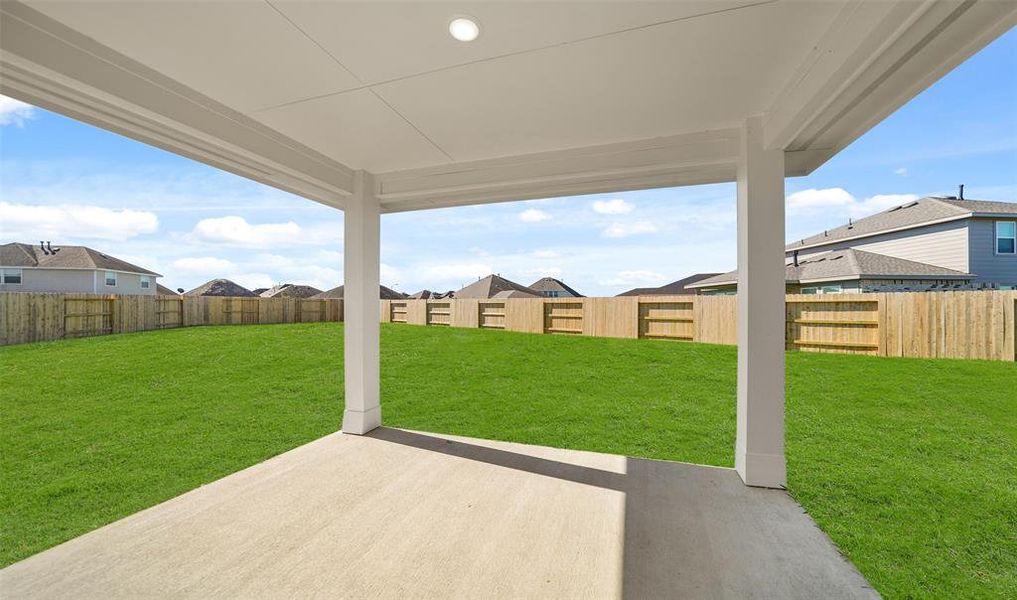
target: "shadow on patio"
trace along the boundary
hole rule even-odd
[[[0,572],[5,597],[185,596],[190,597],[419,597],[716,598],[720,597],[849,598],[876,596],[869,586],[786,492],[745,487],[733,470],[381,428],[364,437],[333,434],[46,551]]]

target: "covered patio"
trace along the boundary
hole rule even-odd
[[[0,572],[5,597],[234,597],[463,598],[467,597],[642,598],[870,598],[879,597],[794,501],[781,491],[746,487],[730,469],[379,428],[362,437],[336,433],[51,549]]]
[[[831,597],[872,594],[784,491],[754,489],[784,487],[784,177],[808,174],[956,65],[1017,23],[1017,4],[990,0],[867,2],[853,0],[554,3],[333,3],[17,2],[0,3],[0,92],[344,211],[345,415],[338,433],[5,569],[1,578],[7,595],[300,595],[736,597],[750,596]],[[727,181],[737,181],[738,329],[737,433],[734,471],[469,440],[452,441],[384,428],[379,383],[379,288],[381,215],[392,212]],[[468,43],[451,38],[449,24],[459,17],[473,22],[480,34]]]

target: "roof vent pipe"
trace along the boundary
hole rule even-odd
[[[40,241],[40,249],[42,250],[45,255],[49,255],[49,252],[47,252],[44,241]]]
[[[800,251],[796,250],[793,253],[793,266],[798,267],[799,265],[799,252]]]
[[[958,199],[960,200],[964,200],[964,184],[960,184],[959,187],[959,192]]]

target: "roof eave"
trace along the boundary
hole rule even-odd
[[[827,241],[812,243],[805,245],[795,245],[796,243],[785,246],[785,254],[797,250],[801,250],[815,248],[819,248],[833,244],[857,240],[884,234],[902,231],[938,224],[971,218],[976,213],[970,213],[903,226],[876,231],[847,237],[832,239]]]

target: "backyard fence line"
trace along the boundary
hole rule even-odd
[[[0,346],[31,342],[117,333],[206,325],[253,324],[342,321],[342,299],[314,300],[294,298],[265,298],[111,295],[7,292],[0,294]]]
[[[963,358],[1015,361],[1017,291],[977,291],[849,294],[837,295],[787,295],[786,300],[786,348],[795,350],[925,358]],[[737,344],[736,296],[644,296],[604,298],[380,300],[380,321],[442,327],[482,328],[545,334],[627,338],[669,339],[721,344]],[[210,325],[343,321],[343,300],[166,296],[133,296],[0,292],[0,345],[107,334],[191,326]]]
[[[847,294],[829,295],[787,295],[785,348],[794,350],[921,358],[959,358],[1015,361],[1017,291],[977,291]],[[689,295],[598,298],[381,300],[381,321],[433,326],[496,329],[521,332],[602,337],[668,339],[720,344],[737,344],[737,301],[735,296],[695,296]]]

